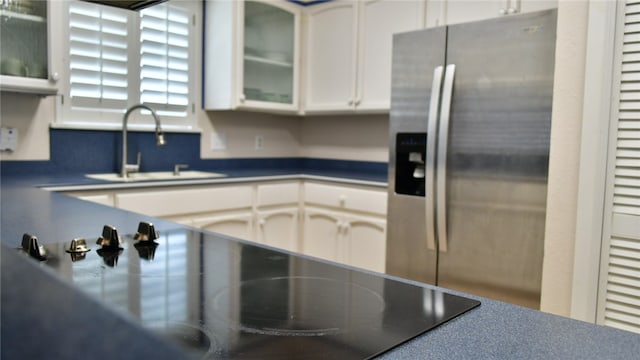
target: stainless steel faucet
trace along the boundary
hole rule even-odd
[[[157,146],[162,146],[166,144],[162,130],[160,120],[154,110],[148,106],[142,104],[138,104],[129,108],[126,112],[123,118],[122,133],[122,158],[120,176],[125,179],[127,178],[129,173],[139,171],[141,159],[141,154],[138,153],[136,164],[127,164],[127,124],[129,115],[136,109],[144,109],[149,111],[153,117],[156,125],[155,131]]]

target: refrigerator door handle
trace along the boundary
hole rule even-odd
[[[455,71],[455,64],[450,64],[446,66],[442,94],[442,101],[440,111],[440,118],[436,170],[436,213],[438,241],[438,247],[440,252],[447,252],[447,225],[446,212],[447,208],[446,199],[446,168],[449,128],[450,114],[453,86]]]
[[[428,250],[437,250],[435,236],[435,177],[436,141],[437,121],[444,68],[443,66],[439,66],[434,69],[428,117],[427,138],[425,152],[425,165],[426,169],[425,174],[426,227],[427,243]]]

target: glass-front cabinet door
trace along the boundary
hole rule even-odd
[[[294,78],[294,69],[295,19],[293,14],[283,9],[259,2],[246,1],[244,11],[244,47],[243,64],[244,68],[243,89],[245,100],[249,100],[288,104],[293,104]]]
[[[204,108],[210,110],[248,109],[269,112],[298,113],[298,97],[299,47],[300,21],[302,10],[300,6],[284,0],[256,0],[246,1],[206,0],[205,5],[205,69]]]
[[[34,93],[46,95],[56,93],[55,81],[57,76],[50,76],[51,72],[49,57],[49,26],[50,10],[49,1],[7,0],[0,0],[0,90],[18,92]]]

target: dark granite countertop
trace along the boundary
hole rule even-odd
[[[106,222],[127,229],[134,229],[139,221],[151,219],[161,232],[179,226],[175,224],[80,200],[58,193],[37,188],[44,186],[95,184],[84,180],[81,176],[8,176],[4,173],[0,181],[1,220],[0,224],[1,254],[1,358],[8,359],[46,358],[51,359],[132,359],[144,358],[177,359],[184,358],[177,349],[144,330],[132,319],[124,317],[106,306],[89,298],[65,284],[47,268],[15,251],[24,232],[36,234],[42,243],[63,241],[76,237],[93,238]],[[482,302],[481,306],[383,355],[383,359],[602,359],[636,359],[640,353],[640,335],[548,314],[479,297]],[[230,177],[241,179],[301,175],[284,171],[279,173],[234,174]],[[338,174],[316,173],[306,175],[330,178]],[[363,180],[383,183],[387,179]]]

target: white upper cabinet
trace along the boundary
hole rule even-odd
[[[204,67],[204,107],[208,110],[221,110],[244,109],[271,112],[298,113],[298,91],[300,15],[301,11],[300,7],[283,0],[264,1],[260,0],[247,1],[209,0],[205,2]]]
[[[356,26],[355,22],[357,2],[344,1],[312,6],[306,16],[305,91],[305,112],[352,110],[355,97],[356,58],[357,54],[356,43]]]
[[[363,1],[337,0],[325,4],[310,6],[305,13],[305,42],[304,113],[313,113],[388,112],[390,107],[390,94],[392,34],[422,28],[424,21],[424,1],[370,0]]]
[[[50,30],[59,25],[56,21],[60,21],[61,3],[53,1],[2,1],[0,8],[0,90],[5,91],[46,95],[52,95],[57,93],[57,85],[59,66],[57,62],[58,56],[51,51],[57,48],[51,45],[55,43],[53,37],[54,33],[60,33]]]
[[[538,11],[557,7],[557,0],[427,0],[427,18],[426,23],[427,27],[441,26],[493,18],[500,16],[511,15],[520,13]]]

